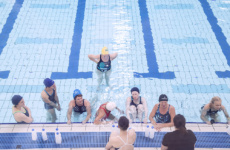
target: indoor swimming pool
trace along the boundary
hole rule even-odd
[[[32,0],[0,0],[0,103],[0,123],[16,123],[12,114],[12,96],[16,94],[23,96],[25,103],[30,109],[35,123],[47,123],[47,117],[41,97],[41,93],[44,89],[43,80],[47,78],[52,78],[56,84],[61,107],[61,112],[57,111],[57,122],[67,122],[66,114],[75,89],[80,89],[84,98],[90,101],[92,110],[91,123],[94,119],[94,115],[101,104],[110,101],[115,102],[119,108],[125,111],[125,105],[127,97],[131,96],[130,91],[131,87],[138,87],[141,91],[140,95],[147,100],[149,115],[161,94],[166,94],[169,99],[169,103],[175,107],[177,114],[183,114],[188,122],[202,122],[199,111],[202,106],[210,101],[213,96],[218,96],[222,99],[222,103],[230,113],[230,27],[230,0],[120,0]],[[97,84],[96,64],[88,59],[88,54],[99,54],[104,46],[108,47],[110,53],[118,52],[118,56],[112,63],[112,73],[110,79],[110,86],[106,86],[105,80],[97,92]],[[86,114],[71,119],[74,122],[81,122]],[[221,122],[226,122],[224,115],[221,111]],[[113,115],[120,116],[118,112],[114,110]]]

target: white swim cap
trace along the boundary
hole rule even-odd
[[[106,105],[106,109],[110,111],[114,110],[116,108],[116,104],[113,102],[108,102]]]

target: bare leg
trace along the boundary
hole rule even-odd
[[[135,122],[136,122],[136,118],[137,114],[136,107],[132,105],[132,106],[129,107],[129,111],[132,116],[132,121]]]
[[[97,82],[98,80],[98,85],[97,90],[99,90],[99,88],[103,79],[103,72],[102,72],[97,69],[96,68],[96,72],[98,77]]]
[[[138,105],[137,109],[138,107],[138,117],[140,122],[142,122],[143,112],[144,112],[144,108],[142,104]]]
[[[105,73],[105,75],[106,85],[109,86],[109,82],[111,73],[112,73],[112,69],[111,69]]]
[[[46,110],[50,113],[51,117],[51,121],[53,122],[56,122],[57,119],[55,109],[48,109],[50,110]]]

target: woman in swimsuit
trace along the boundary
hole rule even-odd
[[[61,109],[58,96],[57,97],[57,92],[55,83],[52,79],[46,78],[43,82],[45,86],[45,88],[41,93],[41,97],[44,103],[44,106],[47,111],[47,121],[50,121],[55,122],[57,119],[56,113],[55,109],[57,109],[59,112]]]
[[[102,124],[106,124],[111,123],[115,120],[117,120],[117,119],[112,113],[111,115],[111,110],[112,112],[115,108],[116,109],[122,114],[124,114],[124,111],[122,111],[118,108],[117,108],[115,103],[113,102],[107,102],[103,104],[99,107],[99,108],[96,113],[96,117],[94,121],[94,124],[98,124],[96,125]],[[106,121],[107,118],[111,120],[112,121]]]
[[[73,93],[73,97],[74,99],[70,101],[69,106],[69,108],[67,114],[67,120],[68,118],[67,124],[71,124],[71,119],[72,111],[73,109],[75,113],[83,114],[81,113],[86,112],[87,112],[87,116],[86,116],[85,120],[82,121],[82,124],[84,124],[90,119],[91,115],[91,111],[90,102],[87,100],[82,98],[82,94],[80,90],[79,89],[75,89]]]
[[[229,125],[230,123],[230,117],[226,109],[222,104],[222,101],[220,97],[216,96],[211,99],[210,103],[207,104],[201,107],[201,114],[200,118],[205,122],[210,125],[212,124],[210,120],[208,119],[210,119],[216,122],[220,122],[220,119],[218,113],[219,111],[223,111],[228,122]]]
[[[127,130],[129,126],[129,120],[125,117],[123,116],[119,118],[118,124],[118,128],[120,128],[120,132],[119,134],[115,131],[111,133],[109,140],[105,148],[107,150],[133,150],[134,148],[134,146],[133,146],[136,139],[136,134],[134,129]]]
[[[126,115],[130,122],[136,122],[136,118],[138,117],[140,122],[142,122],[147,123],[148,119],[148,112],[147,103],[144,97],[139,96],[140,92],[138,88],[137,87],[133,87],[131,90],[131,94],[132,96],[127,98],[126,103]],[[143,120],[143,116],[144,114],[144,118]],[[131,118],[132,116],[132,120]]]
[[[154,106],[151,113],[150,114],[149,119],[153,125],[156,130],[159,131],[164,127],[170,127],[174,125],[173,123],[173,119],[175,115],[175,108],[171,105],[168,104],[168,98],[165,94],[161,94],[159,98],[159,103]],[[153,119],[154,117],[155,119],[155,120]]]
[[[19,123],[30,123],[34,120],[32,118],[30,109],[26,106],[23,98],[19,95],[14,95],[12,98],[12,102],[14,106],[12,108],[12,112],[14,116],[16,122]]]
[[[98,85],[97,90],[101,89],[100,88],[100,85],[103,79],[103,74],[105,74],[105,78],[107,86],[109,86],[109,78],[111,74],[112,71],[111,66],[111,61],[115,59],[117,57],[118,53],[109,54],[108,48],[107,47],[103,47],[101,51],[101,54],[97,55],[90,54],[89,53],[88,58],[91,60],[96,63],[97,63],[96,71],[98,78]]]

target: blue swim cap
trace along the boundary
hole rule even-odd
[[[23,99],[21,98],[24,98],[19,95],[15,95],[12,97],[12,101],[13,105],[16,105],[14,106],[18,105],[18,103]]]
[[[79,89],[75,89],[73,93],[73,98],[74,98],[79,95],[82,95],[81,91]]]
[[[43,82],[46,87],[51,87],[54,83],[54,81],[52,79],[46,78]]]

